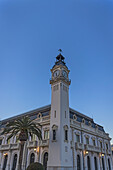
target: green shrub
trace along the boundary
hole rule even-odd
[[[27,168],[27,170],[44,170],[43,165],[37,162],[30,164]]]

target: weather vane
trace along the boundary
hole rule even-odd
[[[61,53],[62,53],[62,49],[57,50]]]

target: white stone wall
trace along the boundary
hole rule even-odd
[[[105,166],[105,170],[109,170],[108,165],[108,158],[109,158],[111,166],[111,170],[113,170],[113,165],[112,156],[109,151],[108,154],[106,148],[106,143],[108,143],[108,150],[111,151],[110,148],[110,138],[108,138],[106,134],[104,136],[104,133],[93,133],[92,128],[89,129],[89,132],[87,129],[83,131],[83,129],[76,127],[72,127],[72,123],[71,126],[71,128],[69,132],[70,132],[70,137],[69,141],[72,141],[71,148],[70,148],[73,161],[73,170],[77,170],[77,155],[80,155],[81,165],[81,170],[84,170],[83,167],[87,170],[87,156],[89,156],[91,161],[91,170],[94,170],[94,157],[96,157],[97,158],[98,170],[102,170],[102,157],[99,152],[98,154],[96,151],[88,151],[88,154],[84,154],[85,149],[76,149],[75,145],[76,141],[76,134],[79,134],[80,136],[80,143],[84,142],[83,143],[83,146],[87,144],[86,143],[85,137],[88,136],[89,136],[89,145],[93,147],[92,138],[95,138],[96,142],[96,146],[100,147],[100,141],[104,142],[103,143],[103,148],[105,152],[103,157],[104,159]],[[3,165],[4,161],[4,154],[8,153],[8,159],[7,163],[6,170],[12,170],[14,155],[17,154],[19,159],[19,148],[17,143],[17,145],[18,149],[13,149],[9,150],[8,147],[11,146],[7,144],[7,136],[2,136],[3,139],[2,144],[1,146],[0,146],[0,170],[2,170]],[[49,150],[49,146],[48,145],[46,146],[40,147],[40,155],[35,151],[34,150],[35,146],[33,147],[31,147],[26,150],[24,148],[23,166],[23,170],[24,170],[25,166],[27,167],[29,165],[30,161],[30,157],[31,153],[34,153],[35,155],[35,159],[36,163],[38,161],[43,164],[43,160],[44,154],[46,151],[48,154]],[[49,124],[44,124],[42,128],[42,135],[44,135],[44,129],[49,129]],[[10,140],[11,145],[15,144],[16,140],[15,138]],[[2,145],[3,146],[7,149],[2,150],[1,147]],[[17,168],[18,166],[18,158],[17,160]],[[83,137],[83,142],[82,140]],[[38,147],[38,142],[37,145]]]

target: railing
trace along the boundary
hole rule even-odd
[[[85,150],[95,152],[100,153],[101,152],[101,148],[97,146],[90,145],[86,144],[85,146]]]
[[[40,144],[40,146],[44,147],[45,146],[49,146],[49,140],[42,140]]]
[[[76,151],[77,149],[82,150],[84,149],[84,145],[81,143],[77,142],[76,141],[75,146]]]
[[[16,143],[14,144],[10,144],[10,148],[13,150],[14,149],[19,149],[20,143]]]
[[[37,147],[37,141],[29,141],[27,146],[28,148],[32,148]]]
[[[0,151],[4,151],[3,150],[5,151],[11,149],[9,150],[14,150],[19,149],[19,145],[21,144],[18,143],[14,143],[16,144],[4,144],[0,146]]]
[[[2,151],[3,150],[9,150],[10,149],[10,145],[8,144],[4,144],[0,146],[0,150]]]

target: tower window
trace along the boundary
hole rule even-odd
[[[58,126],[54,124],[52,127],[52,138],[53,142],[56,142],[56,131],[58,130]]]
[[[68,130],[65,130],[65,141],[68,141]]]
[[[65,112],[65,119],[66,117],[66,110]]]
[[[53,139],[55,142],[56,138],[56,130],[53,130]]]
[[[54,113],[54,118],[56,118],[56,109]]]

